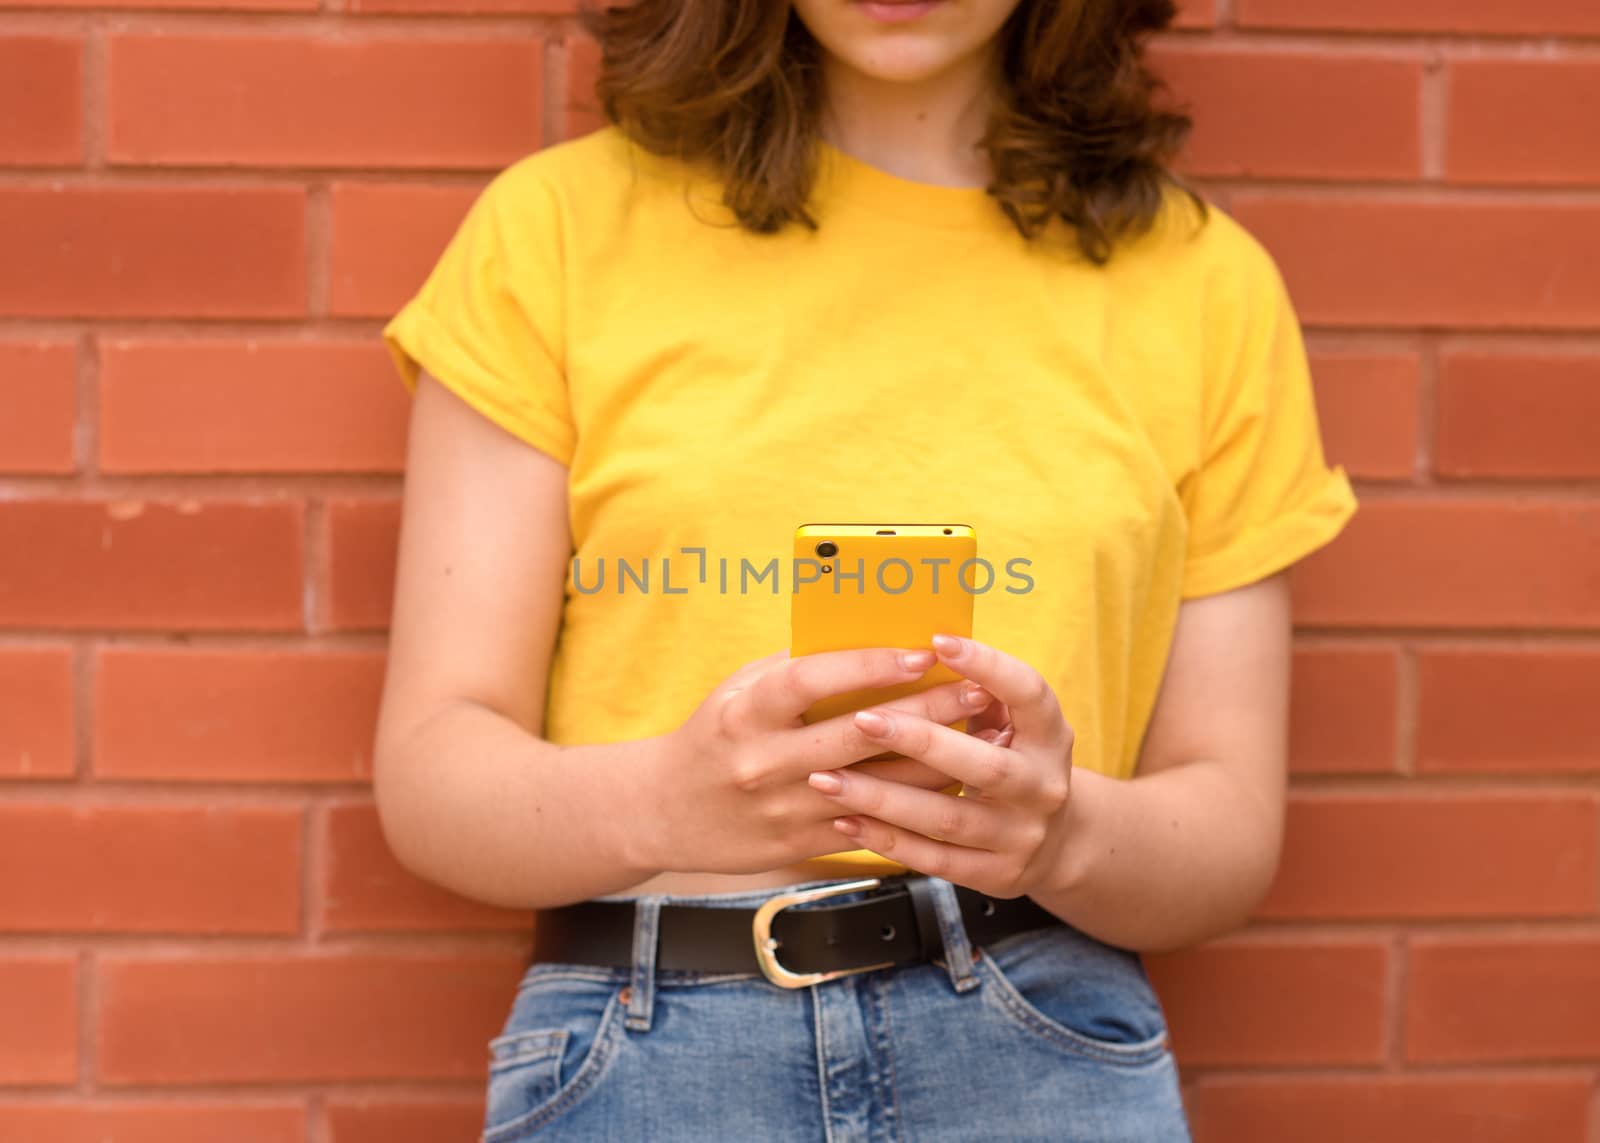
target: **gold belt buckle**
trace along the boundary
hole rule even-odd
[[[826,972],[802,973],[792,972],[779,964],[776,954],[780,942],[771,935],[771,923],[776,914],[789,906],[827,897],[877,887],[882,883],[878,877],[834,885],[775,895],[758,907],[752,921],[752,929],[758,965],[767,979],[783,988],[794,989],[854,974],[893,967],[894,961]]]

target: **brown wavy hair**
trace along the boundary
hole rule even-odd
[[[997,44],[1004,83],[979,147],[987,152],[994,178],[986,189],[1026,239],[1035,239],[1055,217],[1069,225],[1083,254],[1098,265],[1109,261],[1116,241],[1146,232],[1158,217],[1168,188],[1182,189],[1203,215],[1206,205],[1169,168],[1191,128],[1189,116],[1159,103],[1165,87],[1144,63],[1143,41],[1175,18],[1174,0],[1022,0],[1000,31]],[[724,186],[724,203],[748,231],[771,234],[792,221],[818,228],[806,207],[815,177],[813,158],[822,96],[821,47],[786,3],[773,0],[643,0],[596,8],[596,0],[580,0],[579,23],[600,44],[602,60],[594,92],[605,118],[650,152],[715,167]]]

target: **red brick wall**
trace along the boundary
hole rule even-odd
[[[565,0],[0,0],[0,859],[0,1139],[435,1143],[474,1135],[486,1041],[503,1015],[525,946],[525,918],[451,900],[403,875],[385,855],[367,793],[407,406],[374,335],[430,264],[476,187],[511,159],[593,122],[568,104],[588,68]],[[1280,880],[1249,931],[1186,953],[1153,958],[1201,1141],[1472,1139],[1481,1143],[1598,1143],[1600,1048],[1600,222],[1600,7],[1591,0],[1222,0],[1195,8],[1159,56],[1200,117],[1190,166],[1279,255],[1309,330],[1330,454],[1357,477],[1366,508],[1344,538],[1300,572],[1292,826]]]

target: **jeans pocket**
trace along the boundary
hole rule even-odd
[[[1167,1026],[1162,1008],[1136,953],[1102,943],[1065,924],[1008,936],[982,948],[973,968],[986,986],[976,990],[990,1007],[1040,1040],[1069,1053],[1111,1063],[1141,1065],[1159,1059],[1168,1051]]]
[[[625,1012],[624,981],[605,971],[567,969],[542,963],[528,971],[501,1034],[490,1042],[483,1143],[517,1143],[552,1125],[593,1092],[607,1071],[619,1045]]]

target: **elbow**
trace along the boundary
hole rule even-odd
[[[1230,932],[1245,926],[1251,921],[1268,898],[1275,881],[1279,863],[1276,848],[1254,860],[1240,878],[1241,888],[1226,931]]]
[[[1214,936],[1222,936],[1245,927],[1267,900],[1276,881],[1282,854],[1283,826],[1281,814],[1268,814],[1261,828],[1251,834],[1248,842],[1241,850],[1232,893],[1227,894],[1228,906],[1221,911],[1220,926]]]
[[[1269,896],[1276,881],[1281,859],[1283,832],[1283,815],[1267,809],[1259,818],[1256,829],[1240,829],[1236,835],[1237,844],[1223,868],[1221,884],[1215,887],[1212,894],[1214,905],[1197,931],[1186,934],[1167,949],[1151,951],[1171,951],[1227,936],[1246,927]]]
[[[1251,887],[1248,897],[1247,920],[1268,897],[1276,881],[1282,859],[1286,828],[1286,810],[1285,799],[1281,794],[1278,798],[1265,801],[1261,809],[1261,825],[1254,834],[1255,844],[1249,856],[1247,880]]]
[[[1269,863],[1264,872],[1254,867],[1236,872],[1230,881],[1212,894],[1209,907],[1190,919],[1190,925],[1182,929],[1171,930],[1141,944],[1138,951],[1157,954],[1182,951],[1235,933],[1248,925],[1267,896],[1274,878],[1274,866]]]
[[[423,784],[416,779],[404,741],[382,740],[374,752],[372,789],[381,834],[387,848],[398,864],[408,873],[430,883],[436,883],[436,874],[427,858],[428,850],[426,830],[428,815],[421,810],[417,792]]]
[[[1236,845],[1233,860],[1233,891],[1227,895],[1230,903],[1227,932],[1246,926],[1269,896],[1276,881],[1282,857],[1286,824],[1286,799],[1281,788],[1270,794],[1255,786],[1244,786],[1239,792],[1236,809],[1241,826],[1235,833]]]

